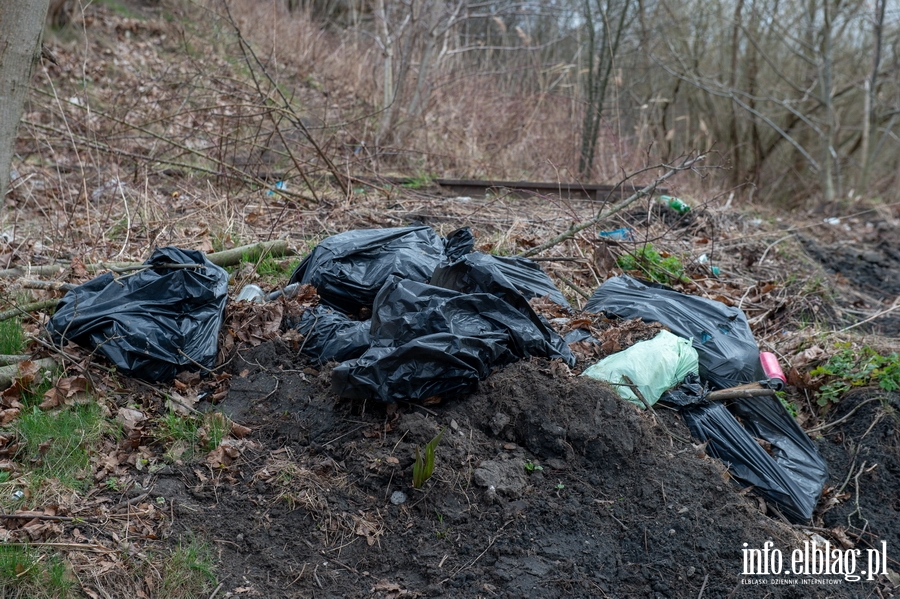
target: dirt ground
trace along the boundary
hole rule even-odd
[[[625,403],[596,381],[562,376],[545,360],[522,361],[492,375],[475,395],[428,408],[406,405],[388,414],[383,407],[338,401],[330,394],[328,368],[317,373],[284,342],[276,339],[240,355],[234,362],[231,392],[218,408],[252,429],[262,448],[238,466],[214,476],[188,467],[158,477],[151,493],[172,504],[177,528],[213,540],[220,553],[222,592],[267,597],[758,597],[760,589],[741,584],[742,543],[756,547],[771,539],[780,547],[800,547],[812,529],[788,525],[763,514],[764,504],[729,480],[721,463],[704,455],[702,447],[675,440],[650,416]],[[854,473],[863,461],[880,465],[850,483],[860,487],[860,512],[851,516],[852,530],[864,527],[863,540],[884,540],[897,547],[900,440],[896,416],[883,416],[867,431],[878,403],[872,402],[868,411],[817,441],[832,468],[830,485],[838,487],[847,475],[855,447]],[[888,597],[887,582],[810,587],[766,587],[768,597]],[[446,431],[437,451],[435,476],[420,490],[410,488],[414,446],[426,444],[441,428]],[[855,504],[850,500],[824,514],[824,526],[843,524]],[[676,414],[660,408],[658,416],[675,437],[690,438]]]
[[[216,548],[216,597],[484,597],[658,597],[698,599],[744,597],[896,597],[900,591],[900,394],[860,390],[821,414],[811,393],[791,388],[801,419],[831,469],[814,521],[804,527],[785,523],[750,490],[736,485],[720,461],[708,457],[673,410],[643,413],[597,382],[572,376],[558,364],[536,358],[494,372],[473,395],[433,405],[388,406],[342,401],[330,390],[330,369],[309,362],[288,337],[239,350],[229,363],[230,388],[220,402],[198,404],[199,410],[219,410],[251,431],[227,467],[163,457],[171,448],[144,429],[95,455],[96,486],[62,506],[32,505],[57,528],[36,539],[70,544],[91,541],[102,553],[82,555],[74,570],[85,575],[81,589],[89,596],[146,596],[140,581],[128,580],[103,595],[101,582],[129,559],[152,561],[154,552],[194,535]],[[221,116],[222,137],[201,138],[241,167],[236,171],[216,156],[212,179],[184,166],[180,142],[141,162],[151,132],[139,124],[164,119],[166,136],[191,140],[198,129],[186,115],[241,98],[251,106],[258,90],[230,85],[234,63],[197,52],[173,61],[181,42],[162,20],[119,16],[100,2],[84,9],[85,43],[61,36],[47,44],[55,57],[38,76],[54,83],[54,92],[33,95],[21,132],[19,174],[6,206],[19,219],[0,245],[4,267],[70,262],[51,278],[78,284],[92,277],[83,266],[99,260],[144,260],[152,247],[170,244],[208,251],[276,237],[303,255],[326,235],[343,230],[425,223],[445,234],[460,226],[472,227],[480,251],[511,255],[532,247],[596,212],[597,204],[548,198],[450,198],[433,189],[354,188],[348,198],[318,172],[316,203],[245,184],[243,160],[268,147],[254,137],[246,148],[230,136],[246,114]],[[607,252],[593,229],[542,254],[540,263],[576,307],[615,268],[615,258],[648,242],[683,261],[688,279],[681,290],[737,306],[746,313],[761,348],[778,352],[786,367],[800,350],[845,339],[842,329],[896,305],[900,287],[900,209],[876,202],[793,213],[726,200],[720,189],[694,196],[694,208],[684,216],[647,199],[602,226],[634,228],[637,239]],[[757,549],[769,540],[786,552],[814,539],[864,551],[886,541],[891,575],[868,581],[805,585],[751,585],[742,573],[743,545]],[[101,400],[110,408],[140,407],[154,424],[165,412],[166,385],[129,391],[110,385]],[[443,430],[433,477],[419,490],[411,488],[414,452]],[[897,346],[899,310],[873,318],[851,333],[879,334],[878,343]],[[233,274],[232,295],[243,283],[275,284],[246,263]],[[305,102],[340,103],[304,85],[297,87]],[[181,89],[207,89],[184,111]],[[140,93],[154,100],[133,106],[130,96],[146,81],[154,84]],[[3,285],[4,302],[13,304],[21,288]],[[70,148],[71,124],[88,135]],[[29,327],[36,334],[49,315],[39,313]],[[78,521],[86,516],[104,524],[88,528]],[[86,105],[110,111],[101,121]],[[87,167],[77,149],[92,151]],[[96,89],[85,105],[83,88]],[[109,148],[95,140],[121,140]],[[255,170],[270,167],[260,156]],[[91,64],[92,86],[84,85]]]

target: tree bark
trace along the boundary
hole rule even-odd
[[[0,3],[0,215],[2,212],[10,176],[10,169],[17,128],[22,112],[34,65],[40,55],[40,46],[41,34],[48,10],[49,0],[5,0]]]
[[[383,94],[382,111],[378,133],[379,142],[391,127],[391,118],[394,100],[394,89],[393,66],[394,54],[393,41],[387,21],[387,15],[384,0],[376,0],[375,7],[375,18],[377,22],[379,42],[381,42],[383,59]]]

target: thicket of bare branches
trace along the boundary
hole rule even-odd
[[[706,183],[773,200],[895,195],[900,175],[900,12],[885,0],[811,0],[801,3],[772,0],[602,0],[484,3],[471,0],[207,0],[198,4],[171,0],[161,3],[174,18],[161,34],[179,60],[156,67],[158,76],[120,94],[79,105],[56,98],[46,86],[41,93],[78,123],[88,116],[108,128],[108,135],[89,137],[92,149],[178,168],[196,168],[230,180],[271,184],[285,176],[297,181],[292,192],[315,201],[315,177],[328,175],[348,191],[346,175],[376,173],[615,182],[627,171],[711,148],[726,157],[730,168]],[[76,138],[87,132],[45,122],[32,126]],[[72,27],[83,23],[76,6]]]
[[[313,55],[323,36],[330,39],[339,68],[301,59],[308,71],[349,89],[371,109],[372,118],[352,133],[383,158],[390,147],[423,153],[423,165],[460,170],[460,174],[577,178],[612,180],[624,165],[632,167],[647,159],[666,160],[688,151],[713,146],[729,156],[732,167],[725,183],[736,186],[753,183],[764,196],[786,198],[819,193],[827,200],[854,194],[881,194],[893,189],[900,165],[896,129],[900,106],[900,12],[884,0],[874,2],[819,0],[793,4],[771,0],[592,0],[556,3],[413,0],[402,2],[331,1],[300,4],[293,13],[282,3],[238,2],[254,35],[283,59]],[[596,156],[588,156],[586,136],[597,138]],[[347,68],[356,70],[356,76],[343,77]],[[601,114],[599,127],[588,117]],[[575,168],[587,157],[587,168]]]

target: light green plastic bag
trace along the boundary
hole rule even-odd
[[[698,355],[690,340],[679,337],[667,331],[662,331],[651,340],[640,342],[625,350],[607,357],[584,371],[582,375],[598,380],[609,382],[621,397],[643,408],[643,405],[629,386],[617,384],[625,382],[622,376],[627,376],[638,388],[649,404],[654,404],[664,392],[680,383],[688,373],[698,373]]]

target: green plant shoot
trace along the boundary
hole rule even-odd
[[[424,452],[424,456],[420,451],[418,445],[415,449],[415,461],[413,467],[413,487],[417,489],[421,488],[424,484],[432,475],[434,470],[435,452],[436,448],[440,442],[443,434],[446,429],[441,429],[435,437],[425,445]]]

